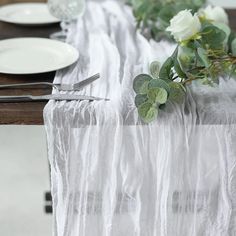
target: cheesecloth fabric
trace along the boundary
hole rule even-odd
[[[54,83],[75,83],[99,71],[101,78],[78,93],[109,98],[111,101],[84,101],[60,102],[50,101],[45,108],[44,117],[48,143],[48,152],[51,169],[51,181],[53,202],[54,236],[203,236],[236,236],[236,105],[235,100],[236,82],[232,79],[228,81],[221,79],[219,87],[215,88],[194,84],[188,88],[186,103],[182,105],[169,103],[164,111],[161,111],[157,120],[150,124],[144,124],[139,118],[134,104],[133,79],[138,73],[147,73],[149,64],[154,60],[164,61],[173,51],[175,46],[163,41],[159,43],[147,41],[135,28],[135,22],[130,9],[117,2],[109,0],[102,2],[88,2],[84,16],[71,26],[68,36],[68,42],[76,47],[80,53],[79,61],[69,68],[57,72]]]

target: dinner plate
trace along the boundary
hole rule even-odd
[[[41,25],[55,23],[59,22],[59,20],[50,14],[46,3],[18,3],[14,4],[11,4],[0,7],[0,20],[5,22],[24,25]]]
[[[68,44],[61,42],[49,39],[43,38],[16,38],[12,39],[0,40],[0,73],[17,74],[28,74],[41,73],[53,71],[64,68],[74,63],[78,59],[79,55],[78,50]]]

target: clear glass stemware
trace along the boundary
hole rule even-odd
[[[50,13],[57,18],[61,20],[61,25],[62,31],[54,33],[50,36],[50,38],[62,41],[65,41],[67,36],[68,28],[71,21],[75,19],[84,12],[85,6],[85,0],[48,0],[48,2],[47,2]]]

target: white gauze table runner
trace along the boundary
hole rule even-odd
[[[110,98],[110,101],[97,101],[49,102],[44,111],[45,126],[47,134],[49,157],[51,168],[51,180],[53,203],[54,227],[54,236],[186,236],[190,235],[203,236],[221,236],[236,235],[236,130],[235,123],[236,111],[235,98],[236,84],[234,80],[220,83],[219,88],[212,88],[194,85],[189,88],[186,102],[182,105],[168,104],[165,111],[161,111],[158,120],[146,126],[139,119],[134,103],[134,93],[132,89],[132,80],[138,73],[147,73],[149,63],[154,60],[164,61],[173,51],[174,46],[164,42],[157,43],[149,42],[135,30],[135,23],[129,8],[112,1],[98,2],[88,2],[86,11],[82,19],[72,26],[67,41],[79,49],[80,55],[79,61],[69,68],[58,72],[54,83],[72,83],[80,81],[90,75],[101,72],[101,79],[77,93]]]

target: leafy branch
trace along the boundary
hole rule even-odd
[[[236,73],[236,36],[227,25],[217,23],[205,19],[201,19],[199,32],[196,34],[185,40],[179,41],[173,54],[161,65],[156,61],[151,63],[150,68],[150,74],[140,74],[134,79],[133,86],[134,90],[136,93],[135,104],[138,109],[138,112],[143,121],[148,123],[151,122],[157,118],[159,110],[164,108],[169,102],[183,103],[186,95],[186,86],[194,81],[199,81],[202,85],[217,86],[220,77],[233,77]]]
[[[182,10],[187,9],[191,9],[195,12],[206,3],[206,0],[183,0],[179,1],[173,0],[127,0],[127,3],[132,6],[134,16],[135,16],[137,24],[137,28],[141,30],[141,31],[146,37],[151,38],[158,41],[163,38],[167,38],[173,40],[171,36],[166,30],[172,17]]]

